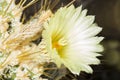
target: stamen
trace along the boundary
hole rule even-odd
[[[67,40],[66,40],[63,38],[59,40],[58,43],[59,45],[63,46],[67,45]]]

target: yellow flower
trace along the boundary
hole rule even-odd
[[[86,16],[87,10],[82,10],[82,7],[75,8],[72,4],[71,6],[67,7],[63,7],[58,10],[44,26],[45,26],[45,30],[43,32],[43,38],[46,44],[46,47],[48,52],[53,60],[58,66],[59,68],[63,63],[72,73],[77,74],[79,74],[80,71],[84,71],[88,73],[92,73],[93,71],[89,65],[94,64],[99,64],[100,62],[100,60],[95,57],[99,56],[101,55],[96,52],[100,52],[104,50],[103,49],[101,45],[99,44],[103,39],[103,37],[99,37],[95,36],[103,29],[99,27],[98,28],[97,24],[93,23],[94,21],[94,16]]]

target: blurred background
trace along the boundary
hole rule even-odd
[[[101,61],[101,64],[96,66],[91,65],[94,70],[94,73],[92,74],[88,74],[84,72],[80,72],[82,73],[78,76],[74,75],[68,71],[69,72],[60,79],[63,80],[120,80],[120,0],[76,0],[74,3],[75,6],[77,7],[82,4],[83,5],[83,9],[88,9],[88,14],[91,15],[95,15],[96,17],[96,18],[95,22],[104,29],[102,31],[99,35],[102,36],[106,37],[105,38],[101,44],[104,46],[104,52],[102,54],[104,55],[101,57],[99,57]],[[38,0],[38,2],[34,4],[25,10],[23,11],[23,15],[27,15],[26,16],[24,23],[29,20],[31,16],[32,16],[40,9],[40,5],[39,5],[41,0]],[[63,6],[67,4],[73,0],[60,0],[60,2],[54,7],[53,12],[54,12],[61,6]],[[57,74],[53,79],[48,79],[51,80],[57,80],[56,77],[62,74],[58,74],[59,72],[60,71],[62,72],[63,70],[57,70],[59,71],[54,71],[54,75]],[[30,2],[32,0],[27,0],[26,4]],[[21,0],[16,0],[16,5],[19,1]],[[51,0],[52,4],[55,0]],[[50,71],[45,71],[48,72],[52,72]],[[45,77],[44,74],[43,77]],[[22,19],[22,16],[21,17]]]

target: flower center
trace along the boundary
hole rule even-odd
[[[53,42],[52,47],[56,49],[59,55],[62,57],[63,56],[62,52],[63,54],[64,49],[67,44],[67,40],[63,38],[57,41]]]

